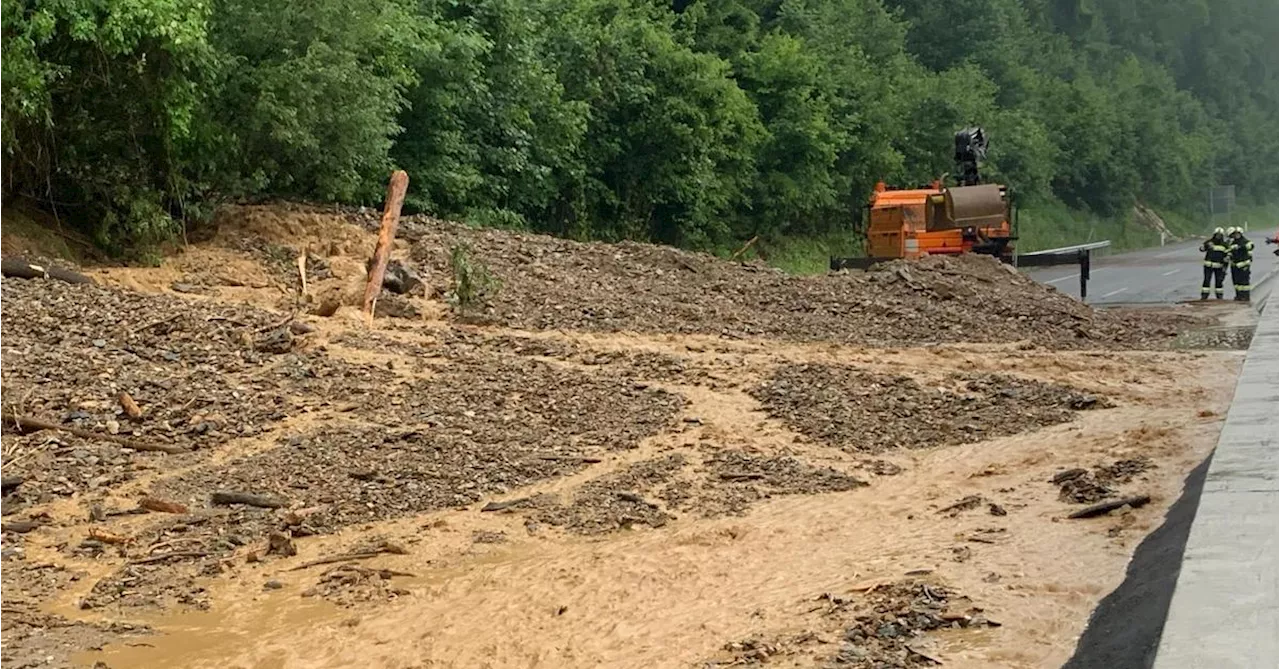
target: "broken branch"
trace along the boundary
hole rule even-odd
[[[116,435],[106,434],[58,424],[53,422],[31,417],[5,414],[3,418],[3,423],[14,428],[21,434],[25,434],[43,430],[60,430],[85,439],[109,441],[137,451],[161,452],[169,454],[174,454],[186,452],[186,448],[180,446],[140,442]]]
[[[975,507],[982,502],[982,497],[978,495],[969,495],[950,505],[942,508],[936,512],[940,514],[960,510],[967,510]]]
[[[139,501],[138,507],[144,510],[163,513],[182,514],[188,513],[187,507],[181,504],[149,497],[146,497]]]
[[[737,260],[758,241],[758,235],[751,238],[747,243],[730,256],[730,260]]]
[[[214,505],[229,505],[240,504],[262,508],[280,508],[286,505],[283,501],[270,497],[256,494],[227,491],[218,491],[211,494],[211,500]]]
[[[1139,495],[1101,503],[1091,506],[1069,514],[1068,518],[1073,519],[1078,519],[1089,518],[1105,514],[1128,505],[1133,508],[1138,508],[1145,505],[1151,501],[1150,495]]]
[[[139,420],[142,416],[142,412],[140,408],[128,392],[121,392],[118,397],[119,402],[126,415],[132,420]]]
[[[202,551],[176,551],[139,559],[130,562],[131,565],[138,565],[154,563],[176,558],[195,558],[206,557],[209,553]]]
[[[602,462],[601,458],[585,456],[569,456],[547,455],[538,456],[539,460],[545,461],[568,462],[586,464],[594,464]]]
[[[354,552],[327,557],[313,560],[291,568],[287,571],[296,571],[306,569],[311,567],[348,561],[368,559],[389,553],[403,554],[403,549],[389,545],[370,551]]]

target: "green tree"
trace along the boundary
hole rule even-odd
[[[555,231],[580,237],[637,238],[691,246],[705,246],[729,234],[732,212],[746,203],[745,193],[754,175],[754,150],[763,133],[753,104],[729,77],[729,66],[718,57],[693,51],[679,40],[673,15],[664,9],[622,0],[562,0],[549,3],[546,10],[558,18],[548,44],[567,98],[587,104],[586,138],[578,154],[583,167],[579,180],[564,182],[556,208],[561,214]]]

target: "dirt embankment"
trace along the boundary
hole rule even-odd
[[[153,269],[94,269],[99,286],[3,279],[4,604],[22,615],[6,622],[5,665],[211,666],[506,665],[686,666],[699,662],[840,663],[853,666],[924,666],[935,658],[960,666],[1043,666],[1064,659],[1092,604],[1121,578],[1128,553],[1176,494],[1181,475],[1211,448],[1235,354],[1154,351],[1188,322],[1176,316],[1095,311],[981,258],[893,264],[875,272],[803,279],[653,246],[585,244],[408,219],[394,258],[425,285],[382,300],[396,306],[371,329],[348,317],[372,243],[365,214],[281,207],[229,209],[218,234]],[[460,240],[504,282],[477,326],[447,316],[445,257]],[[1089,521],[1065,520],[1079,505],[1141,493],[1153,503]],[[43,419],[67,429],[13,430],[14,416]]]
[[[760,336],[796,340],[883,346],[910,346],[933,342],[1032,342],[1058,349],[1155,347],[1167,342],[1186,321],[1165,315],[1095,311],[1053,288],[1034,281],[988,256],[932,257],[919,262],[890,262],[866,271],[797,278],[765,265],[730,263],[708,255],[643,244],[580,243],[535,235],[524,235],[438,224],[405,227],[415,241],[411,257],[434,274],[443,275],[447,267],[446,249],[463,242],[501,279],[503,287],[487,312],[497,323],[520,328],[703,334],[737,337]]]

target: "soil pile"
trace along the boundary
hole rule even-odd
[[[798,432],[843,450],[875,453],[898,448],[918,448],[974,442],[1017,433],[1071,420],[1075,411],[1107,406],[1105,400],[1062,386],[995,374],[950,374],[944,387],[934,387],[909,376],[872,374],[853,367],[819,364],[801,364],[780,366],[770,381],[749,390],[771,414]]]
[[[869,271],[797,278],[761,264],[741,264],[662,246],[636,243],[580,243],[547,236],[478,229],[432,221],[417,223],[409,221],[400,228],[415,242],[411,257],[439,282],[449,275],[449,249],[461,243],[501,281],[501,290],[491,301],[486,315],[499,323],[520,328],[717,334],[732,337],[762,336],[796,340],[821,340],[872,345],[899,345],[929,342],[1011,342],[1031,340],[1058,348],[1148,347],[1167,343],[1188,320],[1162,315],[1097,311],[986,256],[930,257],[917,262],[887,262]]]

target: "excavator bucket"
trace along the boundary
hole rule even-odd
[[[982,228],[998,226],[1004,221],[1007,214],[1007,205],[1001,192],[1001,186],[994,184],[947,188],[944,192],[945,204],[947,217],[954,226],[960,228],[967,227]]]

